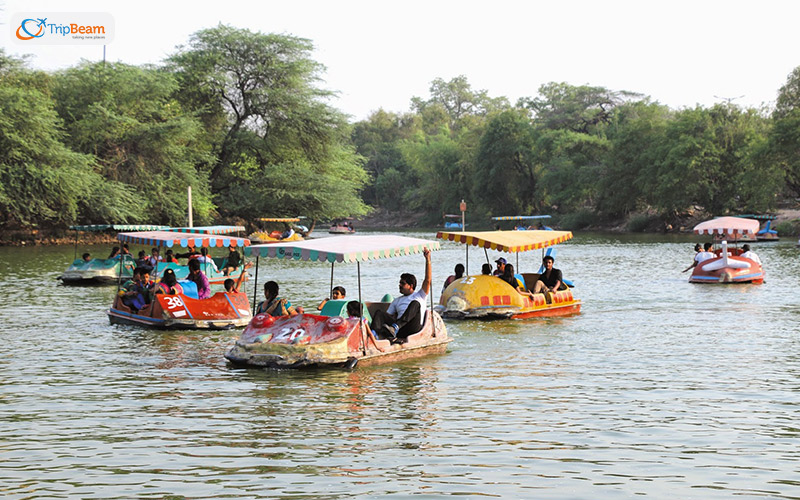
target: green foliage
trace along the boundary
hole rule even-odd
[[[77,222],[81,213],[90,212],[99,217],[121,215],[118,221],[123,222],[137,213],[125,204],[130,201],[130,192],[121,188],[120,201],[125,210],[124,215],[115,212],[112,198],[106,198],[100,194],[119,186],[114,183],[104,184],[102,177],[94,171],[92,156],[69,151],[62,143],[62,124],[49,97],[36,88],[42,86],[40,81],[33,87],[27,87],[24,82],[32,82],[37,79],[20,65],[5,62],[0,77],[0,221],[0,227],[63,226]]]
[[[171,75],[154,69],[134,67],[127,64],[83,64],[59,74],[53,89],[59,113],[65,122],[68,133],[67,142],[74,150],[94,155],[103,177],[115,182],[118,189],[105,193],[110,199],[123,198],[122,194],[136,192],[137,222],[155,222],[179,225],[184,223],[187,210],[187,186],[193,187],[193,212],[199,221],[209,220],[213,209],[206,175],[195,167],[210,161],[198,139],[201,133],[199,120],[184,112],[172,96],[177,89],[177,83]]]
[[[637,214],[631,217],[627,224],[627,230],[631,232],[644,232],[651,228],[658,221],[658,217],[652,215],[646,214]]]
[[[170,58],[170,65],[187,94],[186,101],[194,106],[208,100],[213,104],[200,108],[204,119],[219,126],[219,133],[207,135],[214,139],[213,149],[217,157],[208,174],[222,213],[245,218],[257,216],[291,214],[324,219],[364,214],[368,209],[358,196],[367,181],[362,158],[347,143],[349,132],[343,115],[324,103],[333,94],[317,87],[322,66],[309,58],[312,47],[310,40],[284,35],[266,34],[220,25],[215,28],[201,30],[193,35],[188,45]],[[223,127],[219,114],[221,110],[225,116]]]
[[[796,219],[792,221],[784,221],[777,224],[774,228],[778,233],[779,236],[797,236],[800,232],[800,220]]]
[[[561,227],[567,230],[578,230],[586,228],[598,222],[599,218],[599,215],[587,209],[582,209],[575,212],[567,214],[560,218],[559,221]]]

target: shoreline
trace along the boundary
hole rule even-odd
[[[573,231],[591,231],[615,233],[691,234],[693,225],[713,217],[699,211],[688,214],[672,224],[666,224],[654,216],[644,229],[636,232],[627,228],[632,219],[643,214],[634,214],[625,219],[590,225]],[[400,229],[404,230],[415,229],[431,229],[431,224],[422,222],[429,214],[417,212],[401,213],[376,210],[372,215],[358,219],[353,223],[357,229],[382,230]],[[75,232],[67,229],[51,230],[32,229],[27,231],[19,230],[0,232],[0,246],[35,246],[75,244]],[[791,223],[796,231],[790,233],[781,232],[781,236],[788,238],[797,236],[800,231],[800,209],[780,209],[773,212],[778,216],[773,225],[773,229],[781,223]],[[79,233],[78,242],[85,244],[112,244],[118,241],[114,233]],[[325,232],[325,224],[318,225],[315,231]]]

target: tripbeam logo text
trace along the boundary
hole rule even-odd
[[[18,13],[13,16],[12,28],[15,41],[20,44],[31,45],[104,45],[109,43],[113,40],[114,30],[114,21],[112,15],[105,13]]]

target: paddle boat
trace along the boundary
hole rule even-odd
[[[232,278],[236,281],[243,272],[245,275],[244,279],[246,282],[249,278],[244,266],[244,262],[234,271],[227,275],[221,271],[227,264],[227,256],[225,257],[211,257],[214,263],[213,267],[209,262],[202,262],[201,266],[211,285],[222,285],[226,279]],[[168,228],[167,231],[185,233],[204,235],[223,235],[235,233],[241,233],[245,231],[245,226],[227,225]],[[182,265],[174,263],[159,262],[154,274],[162,275],[167,268],[172,269],[179,281],[188,278],[189,272],[188,265]],[[242,238],[228,238],[228,244],[236,242]]]
[[[342,220],[334,221],[329,228],[328,232],[332,234],[354,234],[355,230],[352,225],[352,223],[347,220]]]
[[[137,311],[126,305],[118,294],[107,314],[112,324],[128,324],[158,328],[191,329],[225,329],[246,326],[252,317],[246,294],[242,292],[218,292],[206,299],[198,299],[196,286],[193,282],[181,281],[184,293],[173,295],[156,294],[148,305]],[[250,244],[249,240],[242,238],[235,239],[227,237],[204,234],[189,234],[165,231],[148,231],[144,232],[120,233],[117,238],[122,242],[152,246],[172,248],[178,246],[185,248],[190,246],[201,247],[228,247],[233,240],[239,247],[246,247]]]
[[[716,257],[705,260],[695,266],[689,279],[690,283],[730,284],[743,283],[762,284],[765,274],[760,263],[742,256],[741,248],[728,248],[728,240],[735,242],[744,241],[752,241],[752,238],[759,229],[759,224],[757,220],[734,217],[721,217],[698,224],[694,229],[694,233],[711,235],[716,240],[721,240],[721,247],[714,252]]]
[[[350,369],[359,366],[381,364],[445,352],[451,339],[440,315],[430,309],[425,312],[424,326],[421,331],[408,337],[408,343],[394,344],[385,339],[376,339],[369,329],[371,318],[378,309],[387,309],[391,301],[365,302],[361,300],[360,278],[361,263],[372,260],[397,257],[422,252],[422,248],[439,249],[438,242],[393,235],[356,235],[352,236],[336,236],[300,242],[253,246],[246,249],[246,254],[261,258],[329,262],[331,266],[331,290],[333,286],[333,267],[335,263],[356,263],[359,283],[358,299],[362,306],[362,318],[349,318],[346,312],[347,300],[328,300],[319,315],[305,313],[294,316],[274,317],[264,313],[255,315],[238,340],[225,356],[234,365],[249,367],[295,368],[308,367],[342,367]]]
[[[543,225],[542,220],[551,218],[551,215],[540,215],[524,216],[516,215],[514,216],[506,216],[492,217],[492,220],[496,222],[506,221],[510,221],[514,222],[514,230],[551,230],[553,228]],[[535,227],[532,225],[533,221],[539,220],[539,224]]]
[[[78,225],[69,227],[76,232],[74,262],[57,278],[65,285],[110,285],[118,282],[120,278],[125,279],[131,279],[135,266],[135,259],[130,255],[122,255],[109,259],[96,258],[85,260],[77,256],[78,234],[82,232],[125,231],[139,231],[162,230],[169,226],[153,225],[102,224],[104,225]]]
[[[444,216],[445,220],[444,225],[444,229],[462,229],[463,227],[461,220],[463,216],[456,214],[445,214]]]
[[[758,241],[762,241],[766,242],[771,241],[777,241],[780,239],[777,231],[771,228],[771,223],[777,219],[777,215],[771,214],[744,214],[737,217],[752,219],[756,220],[760,222],[764,222],[764,226],[757,231],[754,238]]]
[[[304,238],[300,231],[294,230],[294,224],[300,221],[300,218],[296,217],[292,218],[262,218],[256,219],[260,222],[269,223],[280,223],[284,225],[285,231],[274,230],[270,231],[265,229],[256,231],[249,235],[249,239],[253,242],[263,244],[284,241],[302,241]]]
[[[443,292],[437,309],[444,318],[459,319],[469,319],[474,318],[491,319],[543,317],[572,315],[580,312],[581,301],[575,298],[570,287],[553,293],[534,293],[532,298],[519,292],[503,280],[491,275],[466,275],[452,282]],[[483,248],[488,262],[488,249],[517,254],[517,263],[514,268],[519,270],[519,253],[537,249],[543,249],[571,239],[573,234],[568,231],[527,230],[522,231],[446,232],[437,232],[437,238],[466,245],[468,262],[468,250],[471,245]],[[533,290],[541,270],[536,273],[519,273],[519,277],[524,281],[526,289]]]

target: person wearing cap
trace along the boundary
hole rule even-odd
[[[757,263],[758,265],[762,265],[760,259],[756,253],[751,250],[749,244],[744,244],[742,247],[742,252],[741,257],[749,259]]]
[[[500,257],[495,261],[497,265],[497,266],[493,274],[495,276],[501,277],[504,273],[505,266],[507,263],[506,259],[502,257]]]

